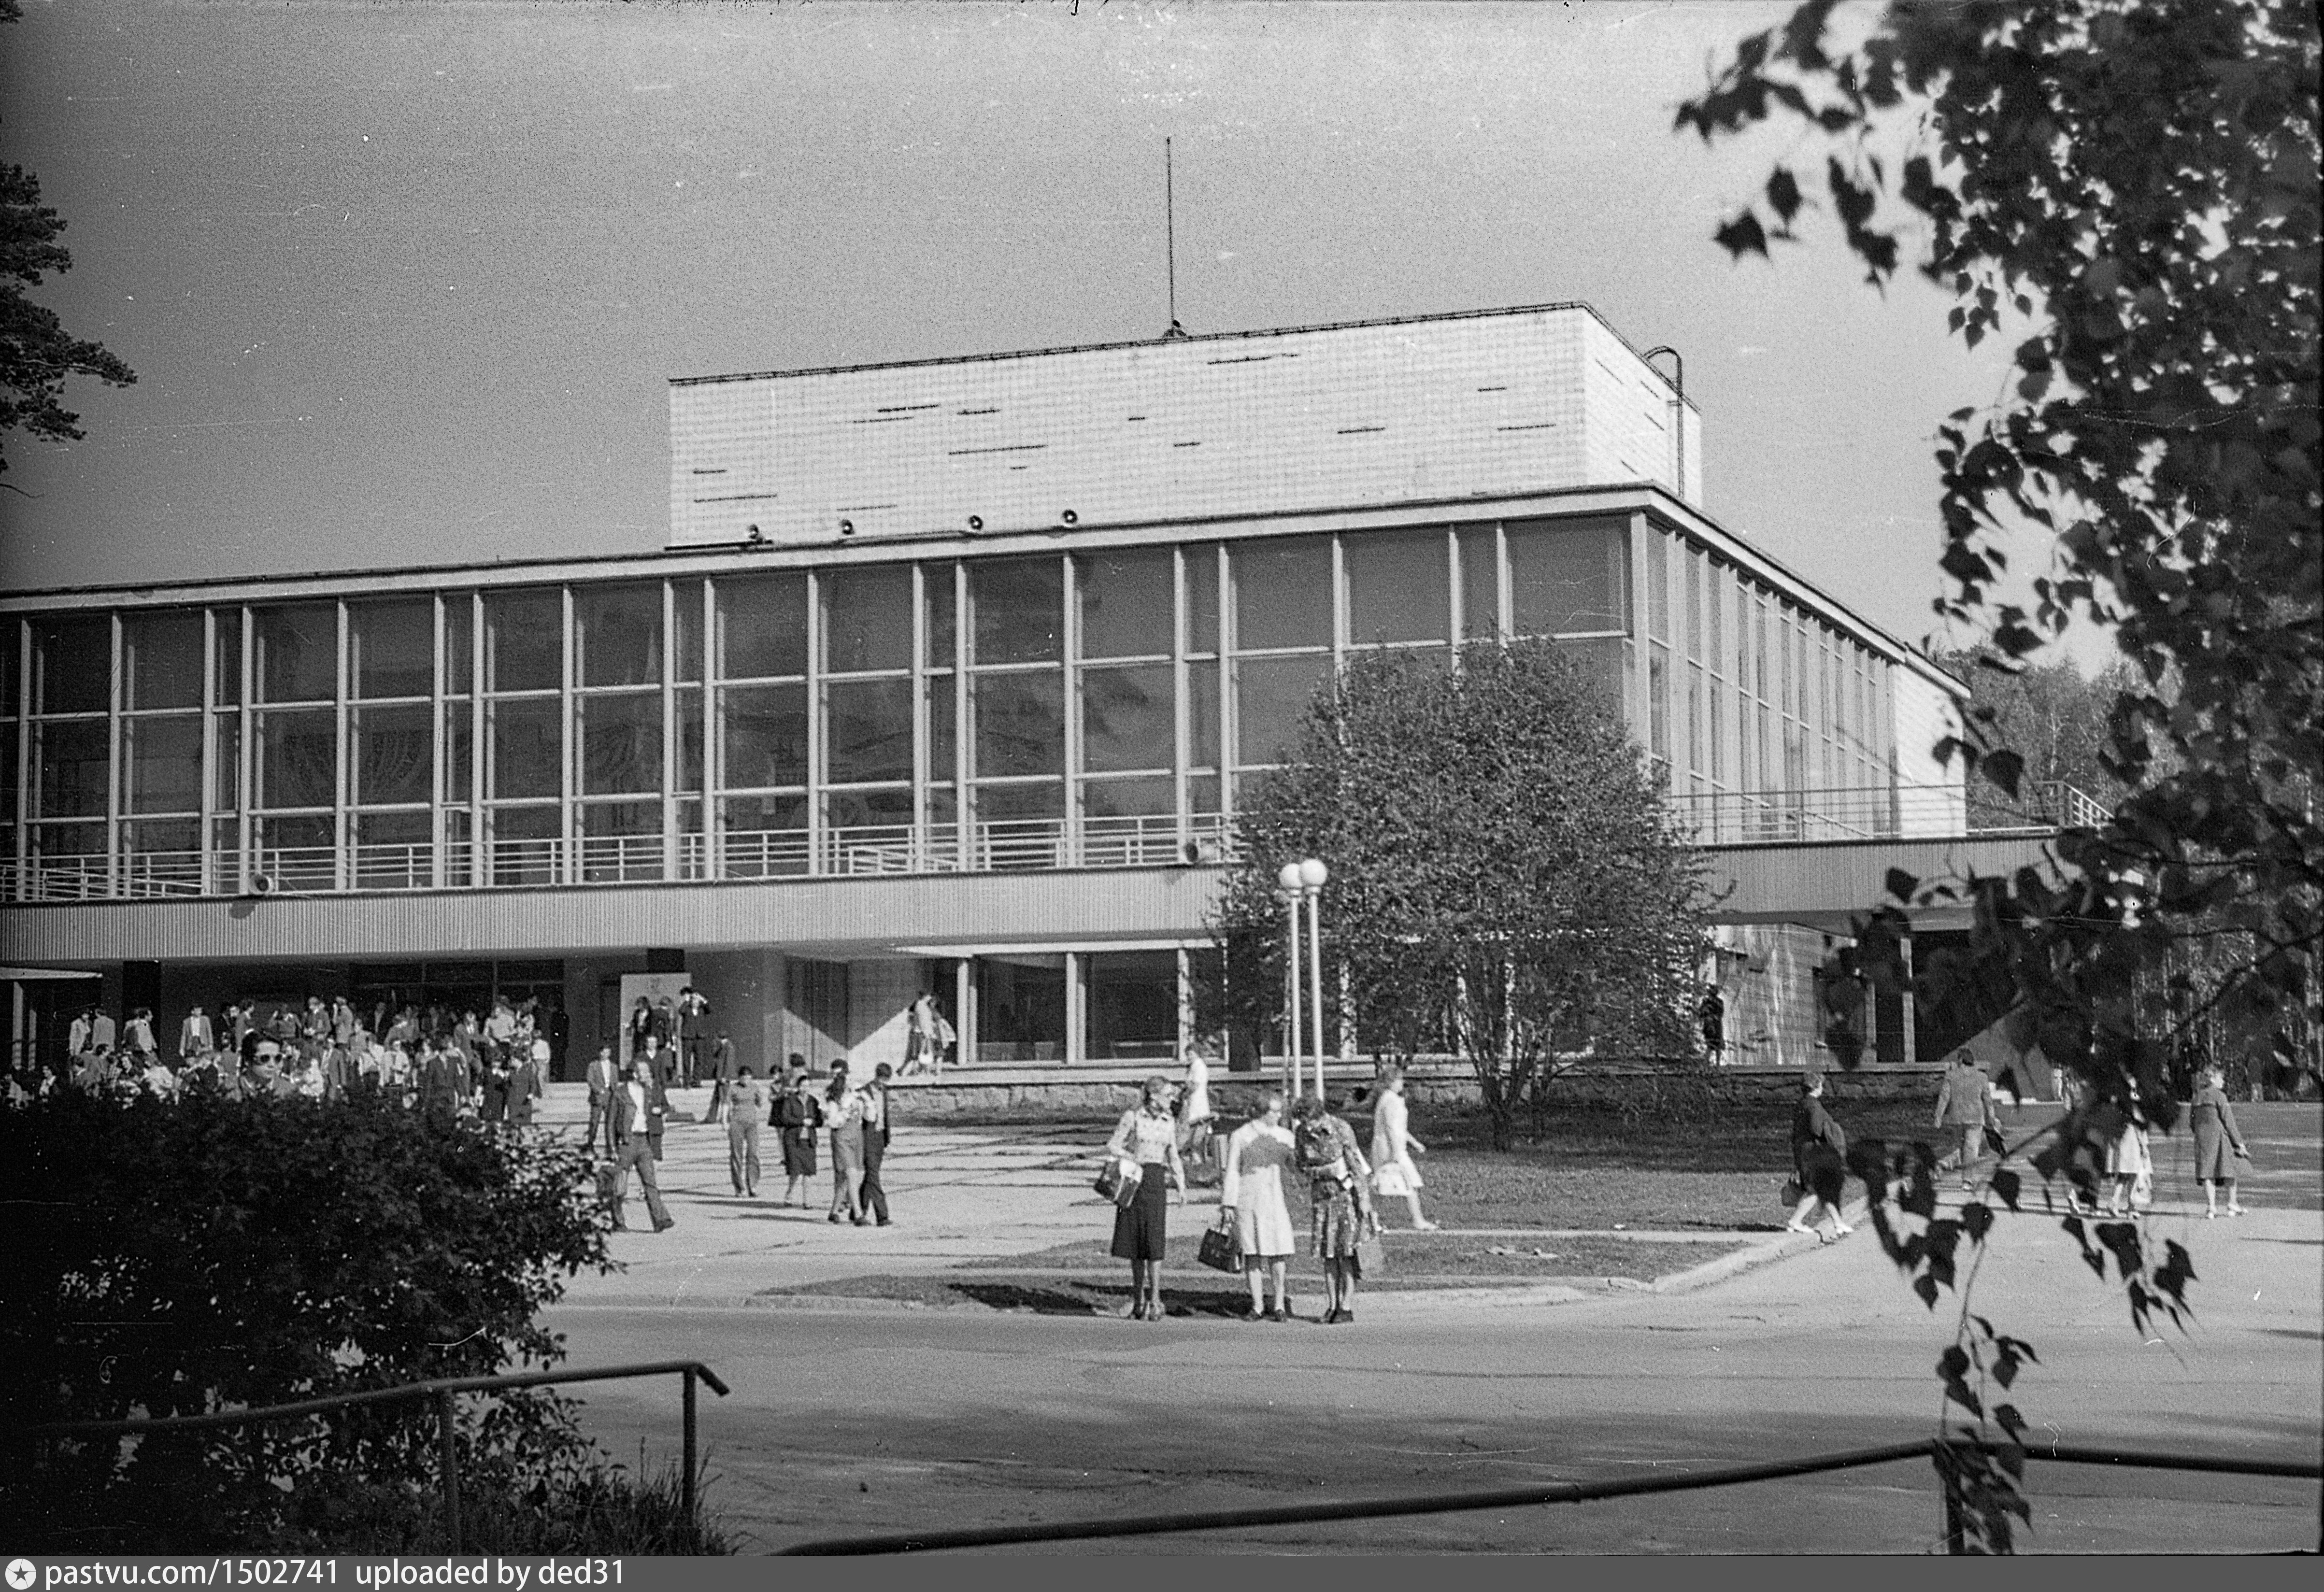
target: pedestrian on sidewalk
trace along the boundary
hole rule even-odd
[[[1415,1230],[1435,1230],[1437,1224],[1424,1218],[1418,1195],[1423,1181],[1412,1156],[1425,1152],[1425,1146],[1408,1133],[1408,1109],[1405,1098],[1406,1077],[1401,1066],[1391,1065],[1383,1072],[1378,1083],[1371,1146],[1375,1192],[1383,1197],[1401,1196],[1406,1202]]]
[[[846,1062],[834,1063],[825,1095],[825,1116],[830,1133],[835,1186],[828,1220],[835,1224],[861,1218],[863,1167],[863,1091],[851,1081]]]
[[[650,1129],[655,1119],[653,1113],[660,1085],[644,1057],[633,1057],[627,1066],[627,1079],[613,1093],[612,1127],[614,1153],[611,1165],[609,1200],[614,1229],[624,1229],[623,1210],[629,1174],[634,1169],[641,1183],[656,1233],[675,1226],[663,1202],[655,1169],[657,1155]]]
[[[602,1140],[606,1154],[611,1155],[610,1109],[612,1093],[620,1082],[619,1071],[613,1058],[612,1045],[601,1045],[585,1074],[588,1098],[588,1115],[584,1146],[595,1154]]]
[[[1174,1186],[1183,1205],[1186,1176],[1177,1146],[1177,1127],[1172,1113],[1172,1085],[1161,1075],[1146,1079],[1139,1105],[1123,1113],[1106,1147],[1109,1157],[1135,1161],[1140,1170],[1139,1182],[1130,1203],[1118,1207],[1111,1250],[1112,1256],[1130,1262],[1133,1286],[1130,1320],[1159,1321],[1165,1318],[1161,1277],[1166,1251],[1168,1195]]]
[[[2109,1186],[2106,1214],[2116,1217],[2128,1214],[2140,1206],[2151,1202],[2153,1165],[2147,1129],[2138,1118],[2139,1095],[2135,1083],[2130,1086],[2124,1127],[2107,1147],[2106,1167]]]
[[[1828,1243],[1854,1231],[1840,1215],[1846,1176],[1847,1136],[1822,1103],[1824,1081],[1821,1072],[1807,1075],[1790,1133],[1796,1185],[1803,1191],[1785,1229],[1794,1232],[1815,1232],[1820,1210],[1830,1214],[1832,1230],[1828,1234],[1818,1233],[1821,1241]]]
[[[1182,1148],[1189,1161],[1208,1164],[1213,1161],[1212,1125],[1216,1118],[1209,1090],[1210,1055],[1206,1044],[1197,1042],[1187,1046],[1185,1079],[1177,1113],[1182,1129]]]
[[[1261,1115],[1243,1124],[1229,1137],[1224,1155],[1222,1210],[1234,1224],[1250,1296],[1250,1321],[1289,1321],[1290,1318],[1286,1268],[1297,1243],[1283,1187],[1284,1172],[1294,1165],[1294,1137],[1284,1125],[1285,1103],[1282,1093],[1270,1090],[1264,1098]],[[1273,1309],[1263,1307],[1262,1276],[1272,1280]]]
[[[1325,1268],[1327,1305],[1323,1324],[1352,1323],[1356,1284],[1361,1275],[1358,1247],[1364,1238],[1379,1234],[1379,1226],[1370,1193],[1371,1169],[1363,1157],[1351,1127],[1343,1118],[1330,1112],[1323,1097],[1307,1094],[1299,1102],[1294,1136],[1296,1164],[1309,1176],[1313,1247]]]
[[[2189,1114],[2196,1151],[2196,1176],[2206,1191],[2208,1220],[2218,1217],[2218,1196],[2224,1184],[2229,1216],[2240,1216],[2246,1210],[2236,1201],[2236,1163],[2251,1159],[2224,1087],[2224,1069],[2214,1063],[2202,1068]]]
[[[821,1105],[815,1093],[810,1074],[800,1065],[790,1073],[789,1085],[777,1103],[777,1116],[787,1182],[783,1203],[787,1209],[796,1198],[802,1210],[807,1209],[806,1183],[816,1174],[816,1138],[824,1119]]]
[[[726,1087],[726,1096],[723,1109],[728,1131],[730,1178],[735,1195],[755,1198],[761,1173],[760,1146],[761,1127],[768,1117],[769,1099],[766,1087],[755,1079],[752,1069],[745,1064]]]
[[[893,1073],[890,1064],[881,1063],[875,1069],[872,1082],[862,1094],[862,1178],[858,1214],[854,1218],[855,1225],[862,1225],[873,1218],[879,1227],[892,1225],[881,1173],[891,1130],[891,1097],[889,1085]]]
[[[1983,1153],[1985,1130],[1997,1121],[1991,1083],[1969,1048],[1958,1049],[1941,1086],[1932,1126],[1958,1136],[1960,1186],[1964,1192],[1973,1188],[1972,1170]]]

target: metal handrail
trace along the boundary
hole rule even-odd
[[[335,1394],[282,1404],[189,1415],[51,1422],[16,1429],[18,1437],[116,1436],[269,1423],[356,1405],[423,1397],[434,1398],[438,1405],[447,1536],[451,1552],[462,1552],[455,1400],[461,1394],[499,1392],[516,1388],[675,1374],[681,1377],[682,1459],[681,1505],[689,1521],[696,1511],[696,1381],[704,1383],[723,1398],[731,1391],[706,1364],[695,1360],[669,1360],[578,1370],[551,1370],[485,1376],[437,1379]]]
[[[1632,1477],[1594,1482],[1559,1482],[1495,1490],[1257,1506],[1085,1521],[814,1540],[777,1551],[786,1555],[872,1555],[1050,1541],[1086,1540],[1523,1507],[1708,1489],[1925,1459],[1936,1463],[1941,1478],[1946,1453],[1998,1448],[1980,1440],[1940,1437],[1869,1449],[1727,1468],[1686,1475]],[[2168,1456],[2136,1450],[2053,1444],[2022,1449],[2026,1459],[2310,1479],[2324,1478],[2324,1467],[2312,1462],[2228,1459],[2205,1456]],[[1964,1551],[1957,1503],[1947,1486],[1945,1538],[1949,1553]]]

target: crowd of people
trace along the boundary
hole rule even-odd
[[[487,1013],[381,1003],[361,1015],[349,998],[309,995],[303,1005],[229,1001],[213,1017],[204,1005],[193,1005],[180,1026],[173,1054],[165,1055],[157,1041],[151,1009],[136,1007],[120,1025],[100,1008],[85,1009],[69,1025],[65,1070],[42,1075],[35,1089],[70,1088],[100,1094],[173,1097],[189,1090],[214,1090],[229,1098],[276,1097],[333,1100],[366,1092],[447,1122],[466,1116],[488,1122],[530,1123],[549,1075],[552,1048],[537,1001],[496,999]]]

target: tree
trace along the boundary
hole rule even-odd
[[[2096,677],[2087,677],[2070,662],[2035,665],[2015,663],[1987,648],[1939,654],[1935,661],[1969,684],[1972,695],[1966,713],[1996,744],[2015,750],[2023,760],[2016,793],[1995,785],[1989,776],[1981,778],[1976,800],[2005,802],[2011,811],[2028,812],[2033,805],[2021,794],[2024,784],[2071,786],[2111,814],[2128,789],[2107,765],[2108,713],[2117,695],[2136,689],[2136,676],[2121,661],[2109,662]]]
[[[28,299],[25,290],[40,286],[47,274],[69,270],[71,255],[56,241],[67,225],[56,210],[41,205],[38,179],[20,166],[0,162],[0,434],[18,429],[58,442],[83,437],[78,416],[59,402],[66,378],[89,375],[115,387],[133,384],[136,378],[129,366],[97,343],[71,336],[54,312]],[[22,20],[17,0],[0,0],[0,23]],[[0,474],[7,469],[5,453],[0,453]]]
[[[1283,1005],[1285,944],[1275,876],[1285,860],[1322,857],[1333,871],[1320,908],[1328,999],[1344,989],[1357,1044],[1379,1057],[1453,1049],[1471,1063],[1501,1147],[1565,1057],[1579,1054],[1665,1056],[1688,1053],[1707,896],[1699,865],[1636,747],[1574,663],[1551,642],[1523,640],[1466,649],[1456,666],[1388,652],[1359,658],[1310,704],[1289,765],[1262,778],[1238,808],[1244,857],[1213,907],[1213,930],[1224,952],[1226,1000],[1217,1014],[1262,1033]]]
[[[2306,0],[2055,0],[1890,5],[1860,44],[1832,41],[1833,0],[1810,0],[1781,28],[1751,37],[1676,121],[1709,140],[1787,114],[1833,140],[1821,179],[1848,244],[1878,286],[1899,267],[1901,204],[1924,276],[1952,296],[1949,322],[1967,344],[2019,330],[2014,383],[1990,410],[1957,410],[1940,428],[1944,615],[1978,624],[1997,658],[2020,663],[2082,615],[2111,630],[2132,676],[2113,693],[2101,761],[2124,789],[2109,823],[2059,841],[2062,881],[2034,873],[1932,887],[1895,873],[1891,890],[1908,901],[1965,894],[1977,906],[1978,942],[2051,1056],[2071,1066],[2086,1096],[2035,1163],[2088,1189],[2103,1138],[2132,1118],[2171,1124],[2170,1053],[2206,1010],[2238,1013],[2312,1057],[2319,1017],[2315,959],[2324,937],[2324,860],[2314,800],[2324,757],[2313,716],[2324,692],[2324,497],[2319,499],[2318,21]],[[1864,1161],[1895,1205],[1874,1207],[1885,1240],[1931,1306],[1993,1220],[1982,1201],[1939,1217],[1923,1149]],[[2135,1321],[2182,1311],[2192,1267],[2176,1243],[2157,1258],[2135,1224],[2065,1226],[2090,1265],[2116,1268]],[[1974,1544],[2006,1550],[2026,1509],[2015,1488],[2020,1416],[2005,1402],[1989,1413],[2006,1438],[1991,1460],[1965,1456],[1954,1473]],[[1961,1337],[1941,1367],[1950,1404],[1984,1428],[1992,1386],[2006,1388],[2031,1350],[1964,1311]],[[2159,1033],[2135,994],[2139,974],[2191,935],[2246,948],[2203,998],[2179,1004]],[[1789,168],[1776,166],[1757,201],[1715,235],[1730,254],[1763,253],[1815,204]],[[2029,611],[1995,597],[2006,534],[2026,525],[2050,535],[2054,558]],[[1987,719],[1954,750],[2012,790],[2025,761]],[[1907,142],[1892,185],[1885,141]],[[2014,1204],[2016,1180],[1997,1174],[1992,1192]]]

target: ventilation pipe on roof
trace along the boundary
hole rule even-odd
[[[1674,390],[1673,434],[1675,463],[1674,481],[1674,495],[1685,502],[1683,435],[1683,358],[1674,347],[1665,345],[1650,349],[1640,357],[1649,363],[1658,356],[1667,354],[1672,358],[1675,373],[1673,382]]]

